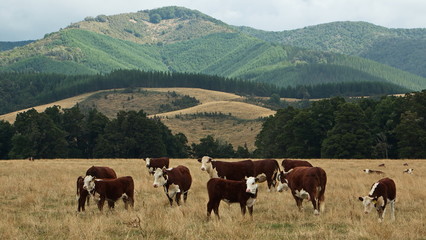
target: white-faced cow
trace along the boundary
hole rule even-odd
[[[373,184],[370,191],[368,195],[363,197],[359,197],[359,200],[363,202],[364,211],[367,215],[374,208],[377,210],[379,218],[379,222],[382,222],[384,218],[387,203],[389,202],[391,210],[391,219],[394,220],[395,218],[395,207],[396,191],[396,187],[395,183],[392,179],[388,178],[384,178]]]
[[[114,170],[108,167],[95,166],[91,166],[86,172],[86,176],[92,176],[96,178],[104,178],[113,179],[117,178],[117,176]],[[88,192],[83,188],[84,182],[84,178],[80,176],[79,176],[77,180],[77,189],[78,211],[85,211],[85,201],[89,206],[89,200],[90,196]]]
[[[251,218],[253,213],[253,206],[256,200],[257,195],[257,191],[258,185],[257,186],[258,179],[254,177],[249,177],[245,180],[238,181],[219,178],[211,178],[207,183],[207,188],[208,192],[209,200],[207,204],[207,217],[210,218],[211,213],[212,209],[219,220],[220,219],[219,212],[219,208],[221,199],[227,203],[239,203],[243,217],[246,212],[247,207]]]
[[[154,181],[153,186],[156,188],[160,186],[163,186],[167,197],[169,200],[171,207],[173,204],[173,199],[175,196],[175,200],[178,206],[180,205],[180,200],[182,193],[184,202],[186,202],[188,193],[192,183],[192,178],[189,169],[184,166],[180,165],[173,168],[166,169],[166,168],[161,169],[159,168],[156,169],[154,175]]]
[[[200,170],[205,171],[209,174],[210,178],[222,178],[232,180],[242,180],[247,177],[254,176],[254,168],[253,161],[249,160],[245,160],[241,161],[233,162],[217,161],[208,156],[205,156],[197,160],[202,164]]]
[[[410,169],[406,169],[402,172],[404,173],[411,174],[413,174],[414,169],[412,168],[408,168]]]
[[[280,170],[278,162],[274,159],[263,159],[265,160],[261,160],[253,161],[254,169],[254,176],[259,177],[259,182],[263,182],[260,179],[261,179],[261,175],[264,174],[266,178],[267,183],[268,191],[270,191],[275,188],[276,184],[276,177]]]
[[[285,159],[282,161],[282,165],[284,172],[287,172],[296,167],[300,167],[304,166],[309,167],[313,167],[312,164],[307,161],[301,160],[293,160]]]
[[[131,176],[122,177],[114,179],[98,179],[94,177],[89,175],[84,178],[84,184],[83,188],[87,190],[94,198],[97,203],[99,210],[102,211],[105,200],[108,200],[108,205],[110,209],[114,208],[114,204],[117,200],[121,198],[125,205],[125,209],[129,209],[128,208],[129,203],[133,209],[134,203],[134,182]]]
[[[327,179],[326,172],[322,168],[318,167],[297,167],[285,173],[281,171],[278,178],[279,180],[277,190],[281,192],[284,188],[286,190],[290,189],[293,196],[300,211],[303,209],[302,204],[303,200],[306,199],[311,201],[314,209],[314,214],[318,215],[319,213],[324,211],[325,199],[324,195],[326,187]]]
[[[146,166],[148,170],[148,171],[152,176],[157,168],[158,168],[162,169],[163,167],[168,168],[169,168],[169,158],[167,157],[161,157],[159,158],[150,158],[142,159],[146,162]]]
[[[363,171],[368,174],[380,174],[378,175],[384,174],[384,172],[379,170],[365,169]]]

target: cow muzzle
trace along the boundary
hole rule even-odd
[[[201,170],[203,171],[207,170],[203,167],[201,167]]]
[[[153,184],[153,187],[156,188],[158,187],[158,184]]]

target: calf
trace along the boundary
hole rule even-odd
[[[257,186],[258,179],[254,177],[250,177],[245,180],[238,181],[232,180],[228,180],[220,178],[211,178],[207,183],[207,188],[208,192],[209,200],[207,204],[207,216],[209,220],[211,213],[212,209],[219,220],[220,218],[219,213],[219,209],[220,201],[222,200],[228,203],[239,203],[243,217],[246,212],[246,207],[248,208],[250,216],[252,219],[253,210],[253,206],[256,200],[257,195],[257,191],[258,185]]]
[[[86,172],[86,176],[92,176],[96,178],[108,178],[113,179],[117,178],[117,176],[115,172],[112,168],[107,167],[91,166]],[[77,193],[78,207],[78,211],[85,211],[85,203],[86,201],[88,206],[89,204],[90,194],[83,188],[84,182],[84,178],[80,176],[79,176],[77,180]]]
[[[282,161],[282,166],[285,172],[287,172],[296,167],[300,167],[304,166],[309,167],[313,167],[308,161],[300,160],[290,160],[286,159]]]
[[[163,186],[167,197],[168,197],[171,207],[173,204],[173,197],[175,197],[175,200],[178,206],[180,205],[180,199],[182,192],[184,201],[185,203],[187,199],[188,190],[190,189],[192,182],[192,178],[189,169],[184,166],[180,165],[176,167],[168,169],[164,168],[163,169],[157,168],[154,173],[154,181],[153,185],[156,189],[159,186]]]
[[[162,169],[163,167],[168,168],[169,168],[169,158],[167,157],[161,157],[159,158],[150,158],[142,159],[146,162],[146,166],[148,170],[148,171],[152,176],[157,168],[158,168]]]
[[[374,207],[377,211],[379,216],[379,222],[383,221],[386,208],[387,202],[389,202],[391,209],[391,219],[394,220],[395,218],[395,210],[396,188],[395,183],[392,179],[388,178],[384,178],[373,184],[370,191],[368,195],[363,197],[359,197],[359,200],[363,202],[365,214],[368,214]]]
[[[413,174],[414,169],[412,168],[408,168],[410,169],[406,169],[402,172],[404,173],[411,174]]]
[[[210,178],[218,178],[218,177],[227,179],[232,180],[242,180],[246,177],[254,176],[254,166],[252,160],[248,160],[233,162],[229,162],[219,161],[213,160],[211,157],[205,156],[197,160],[202,164],[200,170],[205,171],[209,174]]]
[[[273,189],[276,185],[276,177],[280,170],[278,162],[274,159],[264,159],[266,160],[261,160],[253,161],[254,169],[254,176],[260,178],[261,174],[264,174],[266,178],[267,183],[268,191],[271,191],[271,187]],[[259,182],[263,182],[260,179]]]
[[[383,163],[378,165],[380,167],[385,167],[385,164]]]
[[[378,175],[384,174],[384,172],[379,170],[365,169],[363,171],[368,174],[380,174]]]
[[[134,203],[134,182],[131,176],[122,177],[114,179],[97,179],[94,177],[89,175],[84,178],[84,183],[83,188],[87,190],[94,198],[98,205],[99,210],[102,211],[105,200],[108,200],[108,205],[110,209],[114,208],[114,204],[118,199],[122,198],[125,205],[125,209],[128,210],[128,203],[133,209]]]
[[[283,189],[288,190],[289,187],[300,211],[303,209],[302,205],[303,199],[311,200],[312,204],[314,208],[314,214],[318,215],[319,213],[324,211],[324,195],[326,187],[327,178],[326,173],[322,168],[318,167],[297,167],[286,173],[280,172],[278,179],[279,179],[279,184],[277,190],[281,192]]]

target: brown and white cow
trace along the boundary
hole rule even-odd
[[[391,219],[394,220],[395,218],[395,207],[396,191],[396,187],[395,183],[392,179],[388,178],[383,178],[378,181],[372,185],[371,189],[368,195],[363,197],[359,197],[359,200],[363,202],[364,210],[365,214],[368,214],[374,208],[377,210],[379,218],[379,222],[382,222],[384,218],[387,203],[389,202],[391,210]]]
[[[108,178],[113,179],[117,178],[117,176],[115,172],[112,168],[107,167],[95,166],[91,166],[86,172],[86,176],[92,176],[96,178]],[[87,205],[89,205],[89,200],[90,196],[88,192],[83,188],[84,182],[84,178],[80,176],[79,176],[77,180],[77,189],[78,211],[85,211],[85,203],[87,200]]]
[[[253,213],[253,207],[256,200],[257,194],[258,184],[257,186],[258,179],[254,177],[249,177],[245,180],[238,181],[219,178],[211,178],[207,183],[207,188],[208,192],[209,200],[207,204],[207,217],[210,218],[211,213],[212,209],[219,220],[220,219],[219,212],[219,208],[221,199],[227,203],[239,203],[240,205],[242,215],[244,216],[246,212],[247,207],[251,218]]]
[[[122,199],[125,205],[125,209],[129,209],[128,208],[129,203],[133,209],[134,203],[134,182],[132,176],[127,176],[114,179],[98,179],[89,175],[84,178],[84,183],[83,188],[87,190],[94,198],[97,203],[99,210],[102,211],[105,200],[108,200],[108,205],[110,209],[114,208],[114,204],[118,199]]]
[[[412,168],[408,168],[410,169],[406,169],[402,172],[404,173],[411,174],[413,174],[414,169]]]
[[[167,157],[161,157],[159,158],[150,158],[142,159],[146,162],[146,166],[148,170],[148,171],[152,176],[157,168],[158,168],[162,169],[163,167],[168,168],[169,168],[169,158]]]
[[[290,189],[293,196],[300,211],[303,209],[302,204],[303,200],[306,199],[311,201],[314,209],[314,214],[318,215],[319,213],[324,211],[325,199],[324,195],[326,187],[327,179],[326,172],[322,168],[318,167],[297,167],[285,173],[280,171],[279,178],[279,184],[277,190],[281,192],[284,188],[286,190]]]
[[[380,174],[378,175],[384,174],[384,172],[379,170],[365,169],[363,171],[368,174]]]
[[[208,156],[205,156],[197,160],[202,164],[200,170],[205,171],[209,174],[210,178],[218,178],[218,177],[231,180],[242,180],[247,177],[254,176],[254,165],[252,160],[246,160],[234,162],[217,161]]]
[[[300,167],[304,166],[309,167],[313,167],[312,164],[307,161],[301,160],[294,160],[284,159],[281,164],[283,164],[282,165],[284,172],[287,172],[296,167]]]
[[[178,206],[180,205],[180,200],[182,193],[184,202],[186,202],[188,193],[192,183],[192,178],[189,169],[184,166],[180,165],[173,168],[168,169],[164,168],[163,169],[157,168],[154,173],[154,181],[153,186],[156,188],[160,186],[163,186],[167,197],[169,200],[171,207],[173,204],[173,199],[175,196],[175,200]]]
[[[253,161],[254,169],[254,176],[259,177],[259,182],[263,182],[260,179],[261,178],[261,174],[264,174],[266,178],[267,183],[268,191],[270,191],[275,188],[276,184],[276,177],[280,170],[278,162],[274,159],[265,159],[263,160],[259,160]]]

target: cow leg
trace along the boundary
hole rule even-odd
[[[108,201],[107,200],[109,209],[114,209],[115,205],[114,201]]]
[[[219,213],[219,209],[220,201],[217,201],[214,206],[213,210],[218,219],[220,219]]]
[[[303,209],[303,204],[302,206],[303,199],[297,198],[299,197],[294,196],[294,198],[296,202],[297,208],[298,206],[299,211],[302,211]]]
[[[184,202],[186,202],[188,193],[188,191],[187,191],[183,193],[183,198]]]
[[[251,207],[248,207],[249,214],[251,218],[252,221],[253,219],[253,206],[249,206]]]
[[[105,201],[105,198],[101,197],[97,203],[98,207],[98,208],[101,212],[103,210],[103,206]]]
[[[390,204],[390,208],[391,214],[390,212],[391,216],[391,220],[395,220],[395,200],[391,200],[389,203]]]
[[[175,200],[178,206],[180,206],[180,202],[181,194],[180,192],[178,193],[176,193]]]
[[[385,211],[385,209],[386,211],[385,206],[377,208],[378,215],[379,217],[378,221],[381,222],[384,220]]]
[[[240,203],[241,212],[244,217],[246,213],[246,205],[242,203]]]
[[[319,200],[317,198],[313,197],[311,197],[311,201],[314,209],[314,215],[319,215]]]

